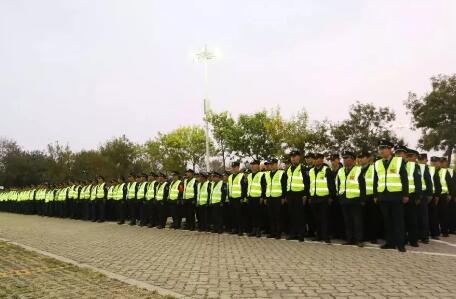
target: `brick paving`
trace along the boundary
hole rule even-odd
[[[0,298],[145,298],[156,299],[165,298],[152,292],[135,287],[106,277],[93,271],[79,268],[75,266],[52,259],[4,242],[0,242]]]
[[[433,242],[429,245],[424,245],[414,252],[400,253],[395,250],[384,250],[281,240],[241,237],[235,235],[203,233],[167,229],[163,230],[117,225],[113,223],[96,223],[0,213],[0,237],[69,258],[85,264],[116,273],[194,298],[369,298],[456,298],[456,237],[442,239],[449,244]],[[433,255],[440,252],[445,255]]]

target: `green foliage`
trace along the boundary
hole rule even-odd
[[[444,150],[449,160],[450,160],[456,145],[456,75],[448,76],[440,75],[431,78],[432,91],[420,97],[414,93],[410,93],[405,104],[409,112],[413,118],[413,123],[415,127],[421,130],[422,135],[419,141],[419,145],[426,150],[434,149],[435,150]]]

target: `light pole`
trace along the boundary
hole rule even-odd
[[[204,98],[203,102],[204,108],[205,124],[206,150],[205,159],[206,165],[206,169],[209,173],[210,169],[209,162],[210,158],[209,151],[209,127],[208,118],[210,110],[209,106],[208,93],[208,64],[210,60],[214,60],[216,57],[214,53],[208,50],[207,45],[205,45],[204,49],[197,53],[196,56],[199,61],[203,63],[204,67]]]

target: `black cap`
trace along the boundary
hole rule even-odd
[[[435,162],[439,161],[439,158],[435,156],[433,156],[430,158],[431,162]]]
[[[270,161],[269,160],[265,160],[263,164],[265,165],[269,165],[270,163]]]
[[[291,150],[290,152],[290,156],[295,156],[300,155],[300,151],[295,149],[296,150]]]
[[[314,155],[314,159],[323,159],[324,158],[324,154],[320,153],[315,153]]]
[[[356,159],[356,154],[354,152],[350,151],[344,151],[342,155],[344,159],[349,158]]]
[[[274,158],[270,160],[270,164],[277,164],[278,163],[278,159]]]
[[[415,150],[411,149],[408,149],[407,154],[408,155],[414,155],[418,156],[419,154],[419,152]]]
[[[231,163],[231,167],[239,167],[240,166],[240,162],[238,161],[233,162]]]
[[[188,169],[187,168],[186,173],[194,173],[194,170],[192,169]]]
[[[213,176],[221,177],[223,175],[219,173],[220,172],[215,171],[213,172],[212,173]]]
[[[442,162],[446,162],[447,161],[447,157],[440,157],[440,161]]]
[[[178,171],[174,171],[170,174],[173,176],[179,176],[179,172]]]
[[[308,152],[305,156],[305,158],[310,158],[314,159],[315,157],[314,153],[309,152],[309,154]]]
[[[198,175],[202,177],[206,177],[209,175],[205,172],[203,171],[198,174]]]
[[[340,157],[338,153],[331,153],[329,156],[330,161],[337,160],[335,159],[340,159]]]
[[[369,151],[365,150],[361,151],[358,155],[358,157],[363,158],[371,157],[371,153]]]
[[[381,148],[393,148],[394,146],[394,144],[388,140],[383,140],[385,139],[381,140],[380,139],[378,146]]]
[[[409,149],[405,146],[401,145],[396,145],[394,148],[395,153],[401,152],[408,153]]]
[[[151,172],[147,175],[151,177],[156,177],[157,176],[156,173],[152,172]]]
[[[162,172],[159,172],[159,177],[165,177],[166,179],[166,174]]]
[[[256,159],[254,160],[249,164],[254,165],[259,165],[260,163],[260,161]]]
[[[427,153],[421,153],[418,155],[418,159],[421,160],[427,160],[428,158],[428,157]]]

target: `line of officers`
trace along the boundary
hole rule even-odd
[[[418,242],[429,243],[430,238],[446,237],[451,233],[456,233],[456,179],[445,158],[433,157],[429,166],[427,155],[402,146],[395,146],[386,139],[379,142],[378,153],[379,157],[375,162],[372,153],[346,151],[342,154],[343,164],[339,160],[339,155],[330,155],[331,166],[324,163],[325,156],[321,153],[305,155],[302,162],[300,151],[291,151],[289,162],[285,169],[280,169],[278,159],[272,159],[260,166],[260,161],[254,159],[248,172],[241,171],[239,162],[232,163],[231,173],[227,174],[186,171],[183,180],[176,171],[169,180],[164,173],[154,174],[129,175],[126,181],[122,178],[106,183],[101,175],[92,182],[70,182],[52,187],[45,185],[0,193],[0,210],[28,214],[62,217],[102,222],[107,220],[134,225],[162,228],[166,226],[168,217],[172,217],[171,228],[230,233],[260,237],[266,233],[268,237],[280,239],[285,232],[286,238],[304,241],[304,237],[311,237],[313,241],[331,243],[330,238],[342,238],[346,240],[344,244],[363,246],[365,241],[376,243],[378,238],[386,240],[381,249],[397,249],[404,253],[406,243],[417,248]],[[184,227],[181,221],[186,218]]]

